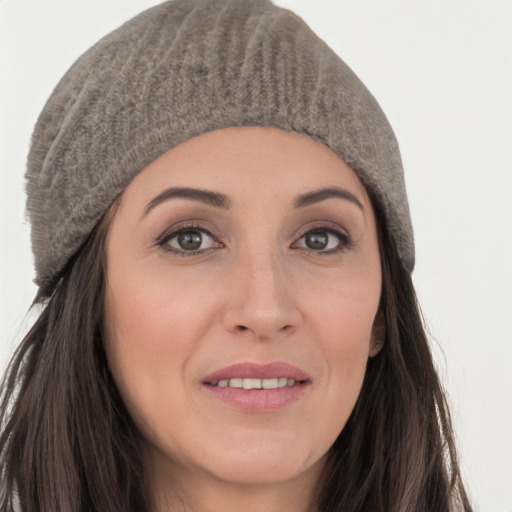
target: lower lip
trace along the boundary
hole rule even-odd
[[[205,388],[217,398],[226,403],[238,409],[253,412],[263,412],[276,410],[292,403],[299,399],[306,390],[307,383],[297,383],[292,386],[286,386],[281,388],[271,389],[249,389],[226,387],[221,387],[205,384]]]

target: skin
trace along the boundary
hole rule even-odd
[[[310,510],[327,452],[343,428],[359,396],[368,358],[376,355],[382,345],[382,324],[378,310],[381,288],[381,271],[374,214],[364,187],[348,165],[326,146],[300,135],[267,128],[249,127],[220,130],[197,137],[168,151],[142,171],[124,191],[114,213],[107,241],[106,346],[110,368],[126,406],[146,442],[155,511],[185,510],[202,512]],[[246,361],[262,364],[280,360],[297,366],[309,375],[300,398],[274,411],[243,411],[216,398],[203,384],[204,377],[221,368]],[[154,202],[169,187],[186,187],[223,193],[229,199],[230,209],[210,205],[193,198],[174,197]],[[335,187],[348,197],[329,197],[299,208],[293,206],[298,195]],[[189,257],[174,232],[188,225],[203,245]],[[326,246],[311,245],[310,230],[316,229]]]

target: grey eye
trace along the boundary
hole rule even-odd
[[[202,233],[198,231],[189,231],[180,233],[177,237],[177,242],[180,247],[185,250],[196,250],[200,248],[202,243]]]
[[[204,230],[200,229],[195,229],[187,228],[171,234],[160,244],[165,246],[170,250],[177,253],[193,252],[206,250],[211,248],[214,246],[215,242],[212,236]]]
[[[328,245],[329,241],[329,237],[327,233],[323,232],[310,232],[305,235],[305,243],[307,247],[314,250],[318,250],[325,249]]]
[[[296,242],[295,247],[303,248],[321,253],[332,253],[342,249],[348,245],[349,241],[348,235],[331,228],[317,228],[307,232]]]

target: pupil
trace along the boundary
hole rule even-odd
[[[181,248],[188,250],[196,250],[200,248],[202,241],[201,234],[196,231],[186,232],[180,233],[178,238],[178,242]]]
[[[306,237],[306,245],[311,249],[323,249],[327,246],[328,242],[328,235],[325,233],[309,233]]]

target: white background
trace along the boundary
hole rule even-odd
[[[277,0],[278,4],[295,10],[356,72],[376,96],[393,125],[401,146],[417,242],[417,265],[414,278],[433,342],[438,367],[451,399],[464,472],[471,495],[482,512],[512,512],[512,337],[509,325],[512,308],[512,0]],[[28,230],[23,214],[23,176],[31,129],[51,90],[72,62],[99,38],[130,17],[159,1],[137,0],[0,0],[0,366],[4,366],[28,321],[23,317],[35,293]]]

